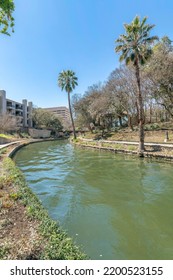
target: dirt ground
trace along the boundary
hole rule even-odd
[[[138,131],[122,131],[120,132],[115,133],[108,139],[111,140],[120,140],[135,141],[139,141]],[[145,131],[145,142],[160,143],[164,143],[165,137],[165,131],[161,130],[159,131]],[[167,143],[173,143],[173,132],[171,131],[168,132],[168,136],[169,140],[168,139]]]
[[[6,199],[6,203],[2,207],[0,213],[0,246],[4,246],[4,252],[1,252],[2,259],[7,252],[8,254],[8,259],[34,259],[37,254],[37,251],[39,251],[39,247],[37,247],[35,242],[39,237],[37,233],[37,229],[38,225],[35,221],[29,220],[25,212],[25,207],[18,203],[14,203],[9,200],[11,199]],[[5,196],[10,195],[6,192]]]
[[[128,141],[139,141],[139,138],[138,131],[131,131],[127,129],[122,129],[122,130],[115,132],[105,133],[105,134],[104,138],[107,140]],[[165,133],[167,133],[163,130],[160,130],[156,131],[145,131],[145,142],[160,143],[166,143],[164,142],[165,138]],[[96,138],[100,136],[100,134],[99,133],[95,134],[89,133],[85,133],[84,138],[98,139]],[[168,139],[167,143],[173,143],[173,131],[168,131]]]
[[[36,221],[30,219],[26,213],[26,209],[17,198],[18,189],[17,185],[16,187],[10,179],[6,181],[5,186],[3,181],[7,176],[6,172],[2,168],[2,161],[0,161],[0,178],[3,180],[0,180],[0,259],[4,259],[7,254],[7,259],[33,259],[39,249],[39,238],[37,229],[39,225]],[[9,153],[10,148],[8,148]]]

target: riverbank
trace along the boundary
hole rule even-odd
[[[138,142],[126,141],[109,141],[101,139],[100,140],[81,138],[79,138],[73,141],[74,144],[86,148],[92,148],[101,150],[110,151],[116,153],[121,153],[134,155],[138,155]],[[165,160],[168,161],[173,161],[173,144],[157,143],[145,143],[145,146],[144,157],[159,159]]]
[[[23,174],[20,171],[15,165],[13,161],[6,156],[12,155],[20,147],[38,141],[23,140],[1,148],[0,161],[0,236],[1,240],[0,247],[0,259],[85,259],[86,257],[67,235],[59,226],[58,224],[50,219],[47,213],[37,198],[26,184]],[[86,139],[78,138],[74,143],[81,146],[80,147],[97,149],[110,151],[116,153],[137,154],[138,143],[122,141],[113,141]],[[171,144],[146,143],[146,150],[143,156],[167,160],[173,160],[173,145]]]
[[[46,142],[30,145],[22,149],[15,157],[15,161],[19,167],[24,173],[30,187],[37,195],[54,219],[59,220],[73,237],[77,244],[81,244],[88,256],[92,259],[155,259],[171,259],[172,255],[173,243],[171,237],[171,221],[173,217],[171,210],[171,203],[173,195],[171,184],[173,177],[171,172],[172,164],[156,161],[157,160],[140,159],[136,156],[121,155],[110,152],[101,151],[88,148],[82,148],[72,145],[67,141],[58,141],[54,142]]]
[[[60,227],[57,223],[50,218],[47,212],[43,207],[37,197],[35,196],[27,185],[24,177],[21,171],[17,168],[12,160],[6,156],[15,148],[17,150],[22,143],[3,148],[4,151],[1,156],[0,169],[0,237],[1,241],[0,246],[0,259],[18,259],[22,260],[27,259],[40,259],[75,260],[86,259],[86,255],[75,245],[73,241]],[[26,146],[26,142],[22,144]]]

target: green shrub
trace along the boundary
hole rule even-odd
[[[160,129],[160,126],[156,123],[152,123],[154,124],[149,124],[145,125],[145,130],[151,130],[151,131]]]
[[[2,155],[6,153],[7,152],[7,148],[3,148],[1,149],[0,150],[0,155]]]
[[[12,135],[2,134],[1,132],[0,137],[8,139],[10,139],[14,137]]]
[[[128,145],[127,148],[129,151],[136,151],[137,149],[137,147],[132,145]]]
[[[7,256],[9,251],[9,246],[5,244],[6,245],[0,245],[0,260],[6,259]]]

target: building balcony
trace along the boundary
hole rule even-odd
[[[15,106],[11,104],[6,103],[8,104],[6,105],[7,109],[15,109]]]
[[[15,108],[16,112],[17,111],[23,112],[23,108]]]

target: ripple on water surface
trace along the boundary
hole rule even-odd
[[[173,178],[172,165],[168,164],[139,159],[123,155],[115,155],[111,153],[76,148],[64,141],[33,144],[22,149],[18,152],[15,158],[17,164],[23,171],[30,186],[39,197],[46,208],[54,219],[58,220],[84,249],[91,259],[173,259],[173,228],[172,224],[173,218],[173,213],[172,209],[173,201],[173,191],[172,184]]]

